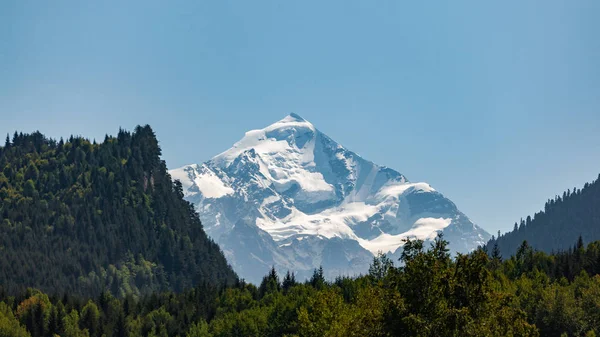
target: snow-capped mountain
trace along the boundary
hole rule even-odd
[[[413,183],[395,170],[377,165],[348,150],[318,130],[309,122],[294,113],[263,129],[250,131],[230,149],[201,164],[188,165],[169,172],[182,183],[185,197],[196,206],[207,233],[221,246],[237,273],[251,282],[258,282],[272,265],[282,271],[288,270],[297,272],[299,277],[309,276],[314,269],[322,265],[329,276],[350,275],[366,272],[374,254],[381,252],[397,255],[406,237],[428,240],[434,239],[438,231],[443,231],[453,251],[466,252],[486,243],[490,235],[472,222],[449,200],[425,182]]]

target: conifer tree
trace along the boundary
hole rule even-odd
[[[290,288],[294,287],[297,283],[294,273],[292,273],[288,270],[283,280],[282,285],[282,289],[287,292]]]
[[[492,259],[495,261],[502,262],[502,256],[499,249],[497,242],[496,242],[492,250]]]
[[[309,282],[314,288],[318,289],[322,289],[325,285],[326,281],[325,280],[323,267],[321,265],[319,268],[314,270],[313,274]]]

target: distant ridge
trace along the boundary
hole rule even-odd
[[[550,253],[570,249],[581,235],[584,243],[600,240],[600,174],[597,180],[585,184],[582,189],[576,188],[563,192],[562,196],[558,195],[546,202],[543,210],[514,224],[514,230],[491,240],[486,245],[490,253],[496,244],[500,252],[503,256],[507,257],[515,254],[519,246],[526,240],[532,248]]]

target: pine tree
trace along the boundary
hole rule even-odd
[[[432,250],[434,255],[438,261],[440,261],[449,262],[450,258],[449,250],[448,246],[449,242],[446,240],[444,238],[443,232],[440,231],[432,244]]]
[[[80,324],[89,331],[91,337],[100,336],[100,313],[98,308],[94,302],[90,300],[82,309],[81,312]]]
[[[282,285],[282,289],[286,292],[291,288],[297,284],[294,273],[292,273],[288,270],[283,280]]]
[[[59,332],[58,312],[56,307],[52,307],[50,314],[48,328],[48,334],[52,336],[57,335],[62,332],[60,330]]]
[[[314,270],[313,274],[309,282],[315,289],[323,289],[326,283],[324,276],[324,271],[322,266],[318,267],[320,268]]]
[[[118,317],[117,321],[114,327],[114,332],[113,336],[118,337],[127,337],[128,333],[127,332],[126,319],[123,313],[124,312],[120,312],[117,317]]]
[[[281,286],[278,275],[274,266],[270,270],[268,275],[264,277],[259,288],[260,295],[261,297],[269,293],[274,292],[281,290]]]
[[[492,257],[493,259],[501,262],[502,260],[502,256],[499,249],[497,242],[494,245],[492,252]]]
[[[581,235],[579,235],[576,246],[576,250],[578,250],[578,251],[583,249],[584,247],[584,245],[583,240]]]
[[[377,281],[382,280],[386,276],[388,272],[393,266],[392,260],[388,258],[384,253],[380,253],[374,257],[372,262],[369,268],[369,275],[373,280]]]

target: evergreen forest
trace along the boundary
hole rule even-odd
[[[193,207],[183,199],[182,186],[177,182],[172,182],[164,161],[160,160],[161,151],[153,130],[148,126],[138,126],[133,133],[120,130],[116,138],[107,136],[101,144],[79,137],[71,137],[66,141],[49,139],[38,132],[30,134],[15,133],[11,140],[7,135],[4,147],[0,147],[0,284],[11,294],[23,291],[27,287],[58,293],[92,296],[105,292],[122,297],[128,294],[139,295],[167,290],[181,291],[203,282],[222,284],[233,284],[237,278],[216,244],[208,238]]]
[[[156,136],[149,126],[137,126],[132,133],[121,129],[115,137],[107,136],[100,144],[78,136],[56,141],[36,132],[30,134],[14,133],[0,149],[0,337],[15,337],[208,336],[559,336],[595,336],[600,333],[600,240],[599,232],[600,179],[549,201],[543,211],[515,226],[515,231],[498,237],[469,254],[450,255],[447,242],[441,234],[432,243],[407,239],[398,262],[380,254],[374,258],[366,275],[327,280],[321,267],[307,280],[297,280],[292,270],[280,276],[274,267],[257,286],[236,277],[218,246],[205,233],[192,205],[183,200],[182,184],[170,178]]]
[[[517,255],[504,259],[498,255],[491,257],[483,249],[453,258],[449,255],[446,241],[439,237],[429,248],[421,241],[408,241],[398,265],[383,255],[374,258],[368,274],[357,278],[339,277],[330,283],[323,278],[323,269],[317,269],[309,280],[300,283],[290,272],[282,277],[274,270],[265,276],[258,287],[241,281],[231,285],[203,283],[181,292],[156,292],[148,295],[116,297],[105,291],[95,297],[81,297],[68,294],[47,294],[31,288],[15,296],[0,292],[0,336],[94,336],[325,336],[596,336],[600,328],[600,241],[584,246],[580,240],[570,252],[559,256],[533,250],[526,242],[522,244]]]
[[[522,242],[526,241],[534,248],[548,253],[568,250],[580,236],[587,243],[600,240],[600,174],[597,180],[590,183],[585,183],[582,189],[576,188],[570,189],[546,202],[542,211],[535,213],[533,217],[529,216],[514,224],[513,231],[503,234],[498,233],[497,237],[493,237],[486,246],[490,249],[496,244],[502,255],[507,256],[514,255]]]

